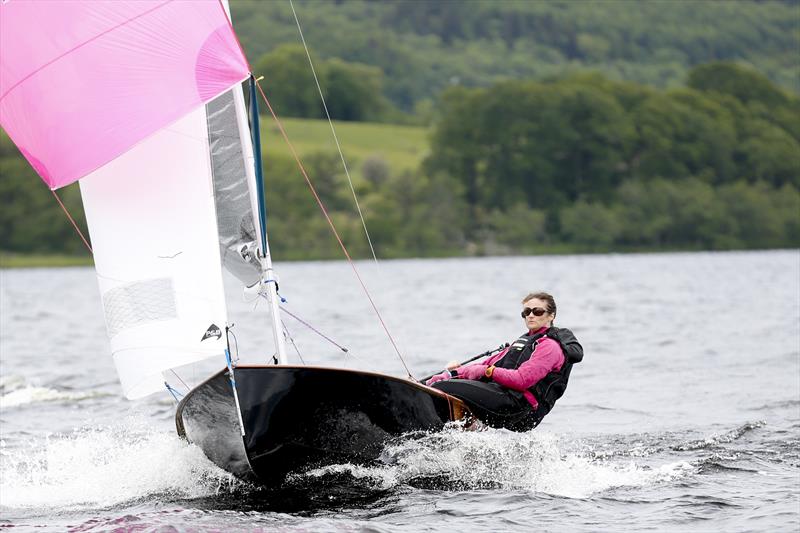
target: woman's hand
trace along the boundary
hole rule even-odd
[[[428,380],[424,383],[429,386],[437,382],[449,379],[451,378],[451,373],[447,370],[439,374],[434,375]]]
[[[485,376],[485,372],[488,367],[487,365],[470,365],[468,366],[460,367],[458,370],[458,377],[460,378],[472,380],[478,380]]]

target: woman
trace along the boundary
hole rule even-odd
[[[582,348],[569,329],[552,327],[557,310],[553,295],[542,292],[528,294],[522,301],[523,307],[521,315],[528,329],[526,333],[505,349],[481,362],[450,368],[428,380],[427,384],[463,400],[478,419],[491,427],[502,427],[517,431],[525,431],[536,427],[550,410],[566,388],[572,364],[581,361],[583,354]]]

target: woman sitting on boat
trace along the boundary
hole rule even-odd
[[[526,324],[528,331],[508,347],[480,362],[462,366],[455,365],[429,379],[426,383],[465,402],[475,416],[482,422],[493,427],[501,427],[517,431],[527,431],[537,426],[561,396],[566,388],[572,365],[582,360],[584,350],[570,330],[552,326],[557,310],[554,297],[544,291],[527,295],[522,301],[523,307],[521,315]]]

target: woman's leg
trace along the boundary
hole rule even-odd
[[[518,398],[512,391],[492,382],[488,383],[479,381],[460,379],[452,379],[435,383],[433,387],[458,398],[465,402],[475,416],[482,422],[492,427],[505,428],[517,431],[526,431],[533,428],[538,422],[535,418],[535,414],[529,403],[523,398]]]

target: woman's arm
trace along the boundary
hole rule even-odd
[[[498,353],[488,357],[482,361],[461,366],[454,369],[457,374],[457,377],[462,379],[477,380],[483,378],[487,368],[501,359],[507,352],[509,348],[507,347]]]
[[[550,372],[560,369],[565,359],[563,352],[559,344],[554,339],[543,338],[538,343],[531,357],[516,369],[494,368],[491,379],[502,386],[519,391],[524,391],[535,385]]]

